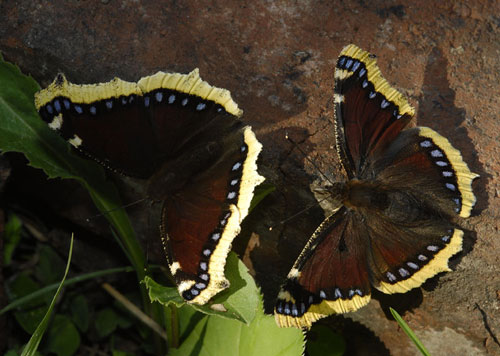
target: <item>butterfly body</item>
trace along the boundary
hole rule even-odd
[[[276,322],[281,326],[310,327],[317,319],[333,314],[354,311],[366,305],[370,300],[372,286],[385,293],[403,293],[419,286],[427,279],[441,272],[449,271],[448,260],[462,249],[463,232],[453,221],[454,216],[468,217],[475,202],[471,184],[476,175],[469,170],[459,151],[452,147],[448,140],[430,128],[420,127],[405,129],[415,112],[403,96],[382,77],[374,56],[351,44],[342,50],[336,66],[334,95],[335,113],[336,149],[348,178],[347,182],[334,184],[331,193],[334,201],[338,201],[338,207],[315,231],[294,264],[279,294],[275,309]]]
[[[344,194],[345,197],[342,202],[343,205],[351,209],[357,210],[367,206],[371,207],[375,206],[379,209],[384,209],[387,205],[387,194],[379,187],[373,183],[356,180],[351,180],[346,185],[346,190]]]

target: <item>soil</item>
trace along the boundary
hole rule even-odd
[[[216,86],[227,88],[245,113],[242,119],[252,126],[264,147],[258,170],[277,188],[245,221],[242,234],[233,245],[254,272],[265,296],[266,308],[271,310],[280,285],[310,235],[325,215],[309,187],[323,184],[322,172],[332,180],[343,180],[344,175],[336,154],[333,127],[333,68],[340,50],[351,42],[375,54],[383,74],[417,109],[415,124],[431,127],[446,137],[459,149],[470,168],[481,176],[472,185],[478,200],[471,217],[460,224],[467,230],[464,252],[452,261],[454,271],[432,279],[422,287],[407,294],[387,296],[375,292],[371,303],[360,311],[325,321],[336,325],[346,337],[350,355],[419,355],[417,350],[393,320],[387,308],[392,305],[401,314],[433,355],[500,355],[500,278],[498,269],[500,245],[498,235],[500,212],[500,76],[500,2],[483,0],[465,2],[425,1],[264,1],[211,1],[153,2],[122,0],[41,2],[22,0],[0,2],[0,49],[5,59],[14,63],[45,87],[61,71],[74,83],[104,82],[116,76],[131,82],[160,70],[187,73],[197,66],[203,79]],[[86,223],[84,217],[93,214],[84,191],[72,183],[56,181],[46,182],[41,174],[22,164],[13,164],[13,174],[25,188],[23,192],[65,218],[81,224],[83,230],[109,233],[106,226]],[[146,244],[150,260],[163,261],[159,240],[153,236]],[[156,233],[148,224],[149,219],[139,215],[134,224],[146,236]],[[88,264],[98,263],[103,258],[87,254]],[[311,208],[295,218],[279,223],[312,204]],[[64,200],[61,191],[70,192],[73,201]],[[297,143],[298,148],[285,139],[285,132]],[[250,239],[251,250],[244,251]]]

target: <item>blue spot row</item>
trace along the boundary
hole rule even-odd
[[[383,95],[375,90],[373,84],[368,80],[367,75],[367,70],[364,63],[362,61],[346,56],[341,56],[337,63],[337,68],[350,71],[356,74],[357,72],[357,78],[361,83],[362,88],[368,90],[368,97],[371,99],[375,99],[379,94],[382,98],[380,108],[384,110],[392,107],[394,108],[392,114],[396,119],[400,119],[402,116],[399,112],[399,108],[392,102],[387,100]]]

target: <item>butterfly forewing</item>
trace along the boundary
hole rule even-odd
[[[107,167],[138,178],[147,178],[152,174],[159,164],[156,158],[154,143],[154,134],[146,112],[141,102],[141,92],[136,83],[131,83],[116,79],[110,82],[96,85],[76,85],[68,82],[63,75],[59,75],[51,85],[36,95],[36,104],[42,118],[54,130],[80,151]]]
[[[159,72],[151,76],[144,77],[137,83],[143,94],[141,101],[151,123],[152,131],[154,135],[154,145],[161,158],[168,157],[174,157],[184,153],[186,147],[191,147],[199,134],[208,132],[220,136],[220,133],[214,132],[213,127],[223,125],[231,126],[235,120],[234,115],[240,115],[241,111],[235,110],[227,115],[227,111],[221,104],[206,97],[209,91],[206,87],[206,82],[201,81],[196,70],[187,75]]]
[[[337,62],[335,73],[336,82],[334,91],[337,150],[349,178],[362,178],[370,174],[366,170],[366,163],[384,149],[399,133],[409,122],[414,113],[414,109],[410,106],[400,93],[393,89],[381,75],[374,58],[367,52],[361,50],[354,45],[350,45],[343,50]]]

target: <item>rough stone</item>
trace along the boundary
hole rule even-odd
[[[407,96],[417,110],[416,124],[431,127],[450,139],[472,169],[482,176],[473,185],[478,201],[472,217],[461,224],[468,229],[465,252],[452,263],[455,271],[432,280],[422,288],[405,295],[387,296],[376,294],[369,306],[349,316],[361,327],[367,327],[385,345],[378,354],[417,355],[417,351],[388,314],[388,306],[395,306],[434,354],[479,354],[500,355],[499,276],[498,272],[500,244],[498,236],[500,202],[498,198],[500,163],[500,81],[499,2],[484,0],[463,2],[363,1],[347,2],[327,1],[273,2],[258,0],[250,2],[202,1],[165,2],[117,1],[90,2],[57,0],[44,3],[22,0],[0,2],[0,50],[6,59],[15,63],[44,86],[61,70],[72,82],[87,83],[107,81],[116,76],[132,81],[159,70],[187,72],[198,66],[203,78],[215,85],[229,89],[245,113],[243,119],[253,126],[264,147],[260,170],[277,189],[244,223],[244,232],[234,245],[242,255],[251,233],[258,235],[258,242],[249,255],[258,281],[265,295],[266,307],[271,308],[280,284],[305,242],[324,216],[309,188],[311,182],[324,180],[318,170],[334,181],[344,178],[334,147],[333,116],[333,66],[342,47],[351,42],[378,55],[380,67],[386,78]],[[356,328],[349,327],[350,354],[361,354],[363,340],[356,339]],[[313,162],[309,161],[283,137],[287,131]],[[315,207],[282,224],[278,222],[311,205]]]

